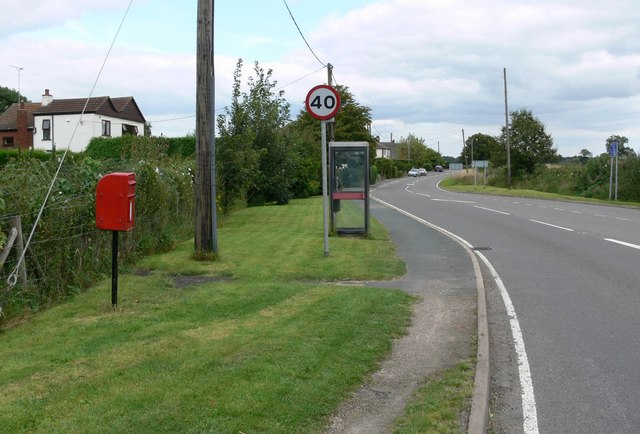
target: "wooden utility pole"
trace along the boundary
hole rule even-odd
[[[213,108],[214,100],[213,35],[214,25],[214,0],[198,0],[197,37],[196,129],[196,161],[195,184],[195,247],[196,253],[211,253],[218,254],[217,237],[215,177],[215,157],[214,112]]]
[[[334,131],[334,127],[333,122],[331,122],[327,121],[326,124],[328,141],[331,142],[335,140]],[[333,67],[331,63],[327,63],[327,71],[328,75],[327,79],[327,83],[329,86],[333,86]]]
[[[510,190],[512,186],[511,167],[510,146],[509,116],[508,110],[507,87],[507,83],[506,68],[503,68],[504,82],[505,111],[505,117],[506,139],[507,165],[507,185]]]

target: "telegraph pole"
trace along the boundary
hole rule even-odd
[[[327,121],[326,124],[327,133],[328,141],[331,142],[335,140],[334,134],[333,123],[334,122]],[[328,76],[327,79],[327,83],[329,86],[333,86],[333,67],[331,63],[327,63],[327,72]]]
[[[507,184],[510,190],[512,186],[511,171],[510,142],[509,121],[508,107],[507,96],[507,81],[506,68],[503,68],[504,82],[505,109],[505,117],[506,139],[507,165]]]
[[[462,138],[463,148],[463,152],[465,155],[465,163],[467,171],[468,171],[468,164],[466,162],[466,157],[467,155],[465,151],[465,138],[464,129],[462,129]]]
[[[195,247],[196,253],[209,253],[218,254],[217,237],[215,177],[215,169],[214,100],[214,70],[213,66],[214,0],[198,0],[197,37],[196,128],[196,161],[195,184]]]

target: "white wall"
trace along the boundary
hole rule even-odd
[[[144,124],[136,122],[105,116],[93,114],[84,114],[80,122],[80,114],[76,115],[40,115],[34,116],[34,125],[37,131],[34,137],[34,149],[42,149],[51,151],[54,144],[56,151],[65,151],[69,145],[70,150],[76,152],[83,151],[93,137],[102,137],[102,120],[111,120],[111,137],[120,137],[122,134],[122,124],[137,125],[139,135],[144,135]],[[51,131],[51,140],[42,140],[43,135],[42,124],[42,119],[53,119]]]

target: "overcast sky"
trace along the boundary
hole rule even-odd
[[[571,157],[585,148],[596,154],[604,152],[606,138],[613,134],[625,135],[636,152],[640,150],[640,0],[286,0],[307,41],[322,63],[332,63],[337,84],[348,86],[358,102],[372,108],[373,134],[386,141],[414,134],[445,155],[459,156],[462,146],[462,128],[467,136],[478,133],[497,135],[505,122],[503,68],[507,70],[509,110],[530,109],[546,126],[560,154]],[[47,87],[55,98],[87,97],[97,79],[93,96],[134,96],[156,135],[181,136],[195,131],[196,0],[134,0],[109,57],[105,56],[129,5],[129,0],[0,0],[3,18],[0,27],[0,86],[18,89],[18,70],[9,65],[20,67],[20,92],[36,103]],[[249,69],[256,60],[266,69],[273,68],[273,76],[291,104],[294,118],[302,108],[308,89],[327,80],[326,70],[308,49],[290,17],[283,0],[219,0],[215,2],[216,110],[228,105],[235,62],[241,57]],[[106,65],[98,79],[98,74],[106,57]]]

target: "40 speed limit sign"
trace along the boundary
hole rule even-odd
[[[306,108],[310,115],[319,120],[327,120],[333,118],[339,110],[340,106],[340,95],[336,89],[328,85],[317,85],[308,92],[305,102]]]

